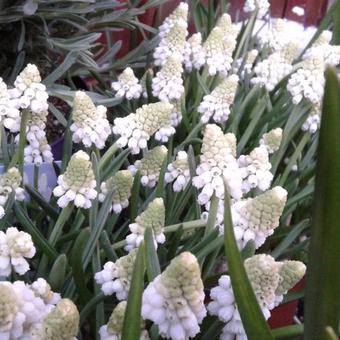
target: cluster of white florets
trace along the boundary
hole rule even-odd
[[[116,306],[111,315],[107,324],[100,327],[99,333],[101,340],[122,340],[122,332],[125,313],[127,302],[123,301]],[[139,340],[149,340],[150,338],[148,332],[144,328],[144,322],[142,319],[141,324],[141,334]]]
[[[306,120],[303,124],[301,129],[304,131],[308,131],[312,134],[316,132],[319,129],[321,120],[321,103],[319,103],[313,105],[308,116]]]
[[[75,206],[86,209],[90,208],[92,204],[90,201],[97,197],[96,182],[93,171],[91,162],[89,157],[84,151],[77,151],[71,158],[66,169],[65,173],[58,177],[58,184],[53,191],[54,196],[59,197],[57,202],[60,207],[64,208],[72,201],[74,201]]]
[[[164,102],[170,102],[174,100],[179,100],[184,92],[184,89],[182,75],[183,71],[182,62],[182,57],[177,53],[171,55],[166,61],[160,70],[152,80],[152,85],[153,95],[157,97]]]
[[[72,140],[76,143],[83,143],[85,147],[90,147],[94,145],[101,150],[104,146],[107,139],[111,133],[111,128],[106,116],[107,107],[100,105],[96,108],[90,97],[85,92],[77,91],[74,98],[72,116],[73,122],[69,129],[72,131]]]
[[[247,274],[263,314],[266,319],[270,318],[270,310],[274,308],[279,300],[282,300],[282,296],[302,278],[306,269],[304,264],[298,261],[293,261],[275,262],[274,258],[268,255],[260,254],[247,259],[244,263]],[[222,331],[221,339],[227,340],[236,338],[246,340],[247,338],[237,306],[231,283],[231,279],[228,275],[224,275],[218,280],[219,285],[211,290],[210,296],[212,300],[207,307],[210,314],[218,316],[219,319],[226,324]]]
[[[17,100],[11,98],[11,97],[6,84],[0,76],[0,123],[2,122],[5,128],[6,128],[12,132],[18,132],[20,128],[20,112],[18,109],[18,105]]]
[[[232,217],[234,229],[235,237],[239,247],[242,250],[249,240],[254,240],[256,248],[260,247],[265,241],[268,236],[272,235],[274,231],[279,225],[279,220],[283,211],[287,198],[287,191],[281,187],[278,186],[255,197],[236,201],[231,206]]]
[[[171,123],[172,127],[176,128],[180,123],[182,120],[182,100],[184,99],[183,96],[178,100],[174,101],[172,101],[173,107],[173,109],[171,113]]]
[[[129,67],[128,67],[118,76],[118,80],[114,82],[113,81],[111,85],[112,89],[116,92],[116,97],[120,98],[124,97],[128,100],[134,99],[138,99],[141,96],[142,92],[142,86],[140,85],[137,77],[135,77],[133,70]]]
[[[164,202],[162,198],[156,198],[151,202],[150,202],[146,210],[136,217],[135,223],[130,224],[129,228],[131,232],[126,238],[127,244],[125,248],[127,251],[131,251],[132,249],[137,248],[144,239],[144,235],[146,228],[150,228],[153,233],[154,244],[156,249],[158,244],[163,244],[165,241],[164,227],[165,221],[165,209]]]
[[[108,193],[112,191],[112,210],[117,214],[121,212],[124,208],[128,207],[129,203],[129,199],[131,194],[131,190],[133,182],[133,178],[131,172],[128,170],[122,170],[115,173],[116,174],[105,181],[101,183],[101,191],[98,196],[99,201],[103,202],[108,194]]]
[[[258,10],[257,16],[259,17],[257,18],[262,18],[268,13],[270,6],[270,4],[268,0],[247,0],[245,3],[244,7],[244,11],[247,12],[252,12],[256,10]]]
[[[204,49],[202,45],[202,38],[201,33],[195,33],[188,39],[185,45],[183,60],[186,71],[191,72],[193,69],[198,70],[205,64],[205,53]]]
[[[209,74],[212,75],[219,73],[224,76],[227,76],[228,72],[231,68],[232,63],[233,61],[232,54],[235,48],[236,44],[237,31],[232,24],[229,14],[224,14],[220,19],[217,25],[213,29],[206,40],[203,45],[206,61],[208,68]]]
[[[206,309],[204,305],[204,294],[199,265],[195,256],[188,252],[183,252],[178,257],[174,258],[164,272],[156,277],[147,287],[143,293],[142,304],[142,315],[143,319],[148,319],[154,322],[158,326],[160,335],[165,338],[169,338],[173,340],[180,340],[192,338],[199,333],[200,329],[199,325],[206,315]]]
[[[171,115],[173,108],[173,104],[159,102],[157,103],[146,104],[136,110],[136,112],[122,118],[117,118],[114,120],[113,133],[121,136],[117,141],[117,144],[121,147],[128,146],[131,150],[132,154],[138,154],[141,149],[147,148],[147,143],[151,136],[155,134],[155,138],[162,141],[166,139],[176,131],[171,125]]]
[[[60,295],[52,292],[45,280],[40,279],[31,285],[26,284],[22,281],[15,281],[14,283],[6,282],[0,282],[0,339],[32,339],[32,334],[33,329],[44,320],[45,317],[55,308],[55,304],[60,300]],[[41,337],[39,338],[33,338],[34,339],[52,339],[49,337]],[[40,294],[39,291],[44,290],[44,294]]]
[[[260,140],[259,144],[265,146],[269,154],[276,152],[279,148],[281,144],[283,131],[281,128],[276,128],[272,130],[271,130],[267,133],[263,134],[263,135]]]
[[[176,193],[185,189],[190,180],[190,172],[187,153],[184,151],[179,151],[174,161],[168,165],[167,170],[165,174],[165,182],[169,183],[173,182],[173,189]]]
[[[238,84],[239,77],[234,74],[223,80],[210,94],[204,96],[203,100],[199,106],[197,110],[202,114],[201,119],[202,123],[207,123],[212,117],[215,122],[220,123],[226,122],[230,114],[230,108],[234,100]]]
[[[235,157],[236,155],[236,137],[233,133],[223,134],[221,128],[214,124],[208,124],[205,128],[200,159],[200,163],[196,170],[197,175],[193,179],[193,185],[202,191],[198,197],[198,203],[203,205],[209,202],[214,193],[218,198],[223,199],[224,197],[224,181],[225,179],[230,193],[232,197],[238,199],[242,197],[242,178],[238,163]]]
[[[273,175],[270,170],[272,166],[269,160],[269,154],[267,149],[264,145],[260,145],[260,146],[251,151],[249,155],[241,155],[238,159],[238,164],[243,178],[242,187],[243,192],[247,193],[251,190],[257,188],[263,191],[269,188],[273,178]]]
[[[134,176],[138,170],[141,175],[141,184],[148,187],[154,187],[158,181],[161,169],[165,159],[166,159],[168,151],[166,147],[162,145],[163,146],[158,146],[154,148],[147,152],[145,156],[142,160],[138,160],[132,165],[128,168]]]
[[[7,170],[5,174],[0,175],[0,220],[4,216],[5,212],[4,208],[9,196],[14,190],[14,196],[15,200],[21,201],[25,199],[24,189],[21,187],[22,177],[18,169],[14,167]]]
[[[101,285],[101,289],[105,295],[109,295],[116,294],[117,300],[126,300],[128,296],[134,265],[137,253],[137,249],[132,249],[128,255],[121,257],[115,262],[110,261],[105,264],[102,271],[96,273],[95,278],[96,282]]]
[[[20,231],[16,227],[11,227],[6,230],[6,232],[0,231],[0,277],[6,277],[10,275],[13,269],[18,274],[22,275],[29,270],[29,265],[26,258],[32,258],[35,254],[36,250],[32,241],[30,234]]]

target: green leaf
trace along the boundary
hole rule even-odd
[[[122,335],[122,339],[131,340],[139,340],[141,331],[141,313],[142,295],[144,288],[144,275],[145,271],[144,252],[144,244],[142,243],[139,247],[135,263],[127,301],[127,305],[124,318],[123,324]]]
[[[51,286],[52,290],[56,291],[60,291],[62,286],[63,286],[65,280],[65,276],[67,267],[67,258],[65,254],[62,254],[57,257],[50,271],[48,282]]]
[[[133,185],[132,187],[130,201],[129,206],[130,208],[129,209],[130,221],[134,221],[138,215],[138,204],[140,188],[141,184],[140,183],[141,175],[140,171],[137,171],[134,177]]]
[[[303,334],[304,326],[303,324],[298,324],[296,325],[288,326],[277,328],[273,330],[272,329],[273,336],[274,334],[275,339],[290,339],[298,337],[296,336],[300,336]]]
[[[339,94],[340,86],[335,68],[328,68],[326,72],[326,81],[322,112],[317,161],[316,180],[313,214],[306,285],[305,312],[305,339],[312,340],[322,340],[327,338],[325,330],[326,326],[330,326],[334,329],[338,329],[340,312],[339,306],[340,286],[340,258],[339,254],[340,234],[339,214],[340,208],[340,98]]]
[[[165,185],[164,180],[165,174],[167,167],[167,165],[168,161],[166,156],[164,160],[165,161],[163,161],[159,176],[158,182],[155,191],[155,197],[165,198],[165,191],[164,193]]]
[[[335,8],[333,12],[333,27],[332,44],[337,45],[339,45],[340,43],[340,1],[336,1],[335,4]]]
[[[148,279],[150,283],[156,276],[158,276],[161,272],[161,271],[157,253],[155,247],[154,242],[153,231],[151,227],[147,227],[144,234],[145,246],[145,258],[147,273]]]
[[[238,249],[234,233],[230,208],[230,199],[226,184],[225,185],[224,219],[224,244],[226,257],[233,290],[244,328],[249,340],[265,340],[274,339],[257,301],[256,297],[244,267],[241,255]]]

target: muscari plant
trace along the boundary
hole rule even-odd
[[[330,44],[331,31],[319,32],[311,44],[303,46],[290,37],[285,39],[287,27],[282,19],[272,20],[259,32],[254,31],[256,19],[264,16],[268,9],[267,1],[246,1],[246,10],[252,11],[250,18],[242,24],[233,24],[223,5],[218,12],[210,4],[207,10],[199,4],[193,4],[197,32],[188,37],[188,5],[182,2],[159,27],[152,59],[137,78],[137,69],[127,66],[112,82],[111,98],[118,104],[109,114],[102,99],[82,91],[69,92],[64,88],[65,99],[72,105],[72,113],[66,124],[63,159],[60,165],[54,164],[58,179],[50,199],[46,200],[36,188],[39,164],[54,162],[46,137],[45,126],[49,97],[56,94],[42,81],[38,68],[29,63],[12,83],[0,82],[0,113],[2,157],[6,170],[0,179],[0,338],[7,339],[175,339],[269,339],[302,335],[302,324],[270,331],[266,322],[276,305],[304,297],[288,292],[305,274],[309,259],[307,250],[310,243],[312,268],[308,267],[307,298],[313,299],[313,284],[322,289],[320,278],[335,280],[331,270],[323,272],[318,259],[325,242],[336,243],[336,230],[330,212],[316,200],[316,214],[310,242],[311,222],[311,200],[314,188],[314,172],[325,80],[324,71],[328,65],[336,66],[340,60],[340,47]],[[320,301],[326,316],[332,315],[331,321],[306,311],[306,338],[322,339],[336,334],[338,318],[332,300]],[[330,74],[333,92],[326,92],[322,121],[331,119],[337,109],[334,88],[340,89],[335,74]],[[317,240],[326,210],[333,240]],[[34,164],[36,177],[33,185],[23,185],[24,166]],[[336,171],[326,180],[319,174],[321,198],[325,199]],[[324,152],[328,137],[323,130],[320,153]],[[331,136],[337,136],[338,120],[334,119]],[[329,261],[335,254],[329,252],[320,258]],[[332,195],[332,207],[336,207],[338,196]],[[324,157],[319,166],[324,168],[327,161]],[[305,304],[313,309],[311,299]]]

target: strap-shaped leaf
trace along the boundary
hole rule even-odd
[[[65,281],[65,277],[67,266],[67,258],[65,254],[62,254],[57,257],[51,269],[49,276],[48,281],[51,286],[52,290],[59,291],[60,291]]]
[[[148,280],[151,281],[157,276],[161,273],[161,271],[157,253],[155,247],[154,243],[153,232],[152,230],[149,226],[145,231],[144,235],[145,243],[145,258],[147,273]]]
[[[233,289],[237,305],[243,324],[245,330],[249,340],[265,340],[274,339],[272,335],[258,303],[250,282],[246,273],[240,253],[238,249],[233,229],[230,207],[230,200],[227,188],[225,183],[224,221],[224,243],[226,256]]]
[[[305,308],[305,339],[312,340],[322,340],[327,338],[325,327],[330,326],[334,329],[338,329],[340,311],[339,307],[340,285],[340,258],[339,254],[340,236],[340,222],[339,218],[340,204],[340,98],[339,94],[340,86],[335,69],[327,69],[326,74],[326,84],[323,104],[317,162],[316,181],[312,224],[307,273]]]

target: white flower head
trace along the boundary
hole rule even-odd
[[[175,128],[179,125],[182,120],[182,101],[185,100],[183,95],[179,100],[172,101],[173,107],[173,109],[171,113],[171,126]]]
[[[176,21],[180,20],[180,19],[185,21],[186,23],[188,16],[188,4],[184,2],[180,2],[178,6],[175,9],[163,22],[159,27],[159,32],[158,34],[160,38],[162,38],[166,37],[170,30],[174,25]]]
[[[76,340],[76,336],[78,332],[79,322],[79,313],[76,306],[71,300],[67,299],[61,299],[55,307],[50,313],[48,313],[41,323],[37,323],[32,329],[30,333],[32,340],[52,340],[59,339]]]
[[[230,114],[230,108],[234,100],[235,95],[237,88],[239,79],[237,75],[233,74],[225,79],[213,90],[211,94],[204,96],[203,100],[200,104],[198,108],[198,112],[202,113],[201,120],[203,123],[207,123],[212,117],[215,122],[220,123],[226,122]]]
[[[103,148],[107,139],[111,133],[111,128],[107,119],[106,112],[107,109],[100,104],[97,108],[90,97],[84,91],[77,91],[74,98],[72,116],[73,122],[69,129],[72,131],[72,140],[76,143],[83,143],[85,147],[90,147],[94,145],[99,149]]]
[[[139,83],[137,78],[136,78],[132,69],[132,68],[128,67],[118,76],[118,80],[114,82],[113,81],[111,85],[112,89],[116,92],[116,97],[120,97],[118,98],[124,97],[128,100],[134,99],[138,99],[141,96],[142,92],[142,87]]]
[[[16,273],[22,275],[29,270],[29,265],[26,258],[32,258],[35,254],[36,250],[32,241],[30,234],[20,231],[16,227],[11,227],[6,230],[6,232],[0,231],[0,277],[6,277],[10,275],[12,271],[12,266]]]
[[[283,132],[281,128],[276,128],[272,130],[271,130],[267,133],[263,134],[263,135],[260,140],[260,145],[264,145],[270,155],[275,152],[279,149],[282,139],[282,134]]]
[[[173,182],[173,189],[176,193],[185,189],[190,180],[190,172],[187,153],[184,151],[179,151],[174,161],[168,165],[167,170],[165,174],[165,182],[169,183]]]
[[[165,241],[164,227],[165,221],[165,209],[164,202],[162,198],[155,198],[152,202],[151,201],[144,212],[143,212],[136,218],[135,223],[130,224],[129,228],[131,232],[126,238],[127,244],[128,245],[124,248],[128,251],[138,247],[143,240],[146,228],[151,228],[153,233],[154,243],[156,249],[158,244],[163,244]]]
[[[198,70],[205,64],[205,53],[204,49],[202,45],[202,37],[200,32],[194,34],[189,38],[185,44],[183,60],[186,71],[191,72],[193,69]]]
[[[321,103],[315,103],[317,104],[313,104],[310,112],[306,120],[303,124],[301,129],[304,131],[308,131],[312,134],[319,130],[321,119]]]
[[[51,287],[46,280],[42,278],[38,278],[37,280],[33,282],[30,286],[30,289],[34,292],[35,296],[39,297],[40,298],[47,304],[51,304],[55,305],[59,302],[61,298],[60,294],[56,293],[51,290]]]
[[[199,189],[202,189],[198,197],[198,203],[204,205],[209,202],[214,192],[219,199],[224,198],[224,179],[226,182],[231,196],[238,199],[242,197],[242,177],[236,158],[236,137],[233,133],[224,134],[220,127],[214,124],[209,124],[205,127],[200,159],[200,163],[196,170],[197,175],[193,179],[193,185]]]
[[[174,128],[171,125],[171,116],[173,108],[173,104],[159,102],[157,103],[146,104],[136,110],[136,112],[122,118],[117,118],[114,120],[113,133],[121,136],[117,141],[117,144],[121,147],[127,146],[132,149],[132,154],[138,154],[141,149],[147,149],[147,143],[151,136],[158,132],[156,139],[164,140],[166,136],[175,132]]]
[[[113,191],[112,204],[112,210],[116,213],[120,213],[123,209],[127,207],[129,203],[129,199],[131,194],[131,190],[133,182],[133,178],[131,173],[128,169],[119,171],[113,176],[108,179],[101,184],[101,191],[98,197],[99,201],[103,202],[107,194],[111,191]]]
[[[258,15],[257,13],[258,18],[262,18],[267,14],[270,7],[270,4],[268,0],[246,0],[245,4],[243,9],[244,9],[245,12],[252,12],[256,10],[258,10]]]
[[[172,54],[167,60],[164,64],[160,70],[152,80],[152,85],[153,95],[159,98],[163,102],[169,102],[175,100],[179,100],[184,92],[184,89],[182,76],[183,70],[181,58],[178,54]]]
[[[273,178],[273,175],[270,170],[272,166],[269,160],[269,154],[267,149],[265,145],[260,145],[260,146],[251,151],[250,155],[241,155],[238,159],[238,164],[242,173],[243,180],[242,187],[243,192],[247,193],[251,190],[257,188],[262,191],[266,190],[269,188]]]
[[[180,340],[192,338],[200,332],[199,325],[206,315],[206,309],[204,305],[204,293],[200,270],[198,262],[195,256],[188,252],[184,252],[174,258],[164,272],[156,277],[147,287],[143,293],[142,304],[142,315],[143,319],[148,319],[154,322],[159,328],[159,332],[162,337],[169,338],[173,340]]]
[[[0,335],[5,334],[10,331],[13,325],[14,320],[18,310],[17,303],[17,298],[13,289],[10,284],[5,284],[0,281]]]
[[[154,187],[158,181],[160,173],[163,163],[167,156],[168,151],[166,147],[162,145],[163,146],[158,146],[152,149],[146,153],[145,157],[141,160],[136,161],[134,165],[130,166],[129,169],[133,175],[139,170],[141,175],[141,181],[142,185],[150,187]]]
[[[105,295],[111,295],[115,293],[118,300],[126,300],[128,296],[134,265],[137,253],[137,249],[133,249],[128,255],[121,257],[114,263],[110,261],[105,264],[102,271],[96,273],[95,278],[96,282],[101,285],[101,289]]]
[[[278,186],[255,197],[237,201],[232,204],[231,208],[234,231],[237,242],[240,249],[244,248],[249,240],[254,240],[256,248],[260,247],[265,241],[268,236],[272,235],[274,231],[279,225],[279,220],[283,211],[287,198],[287,191],[281,187]]]
[[[53,190],[53,194],[59,198],[57,203],[62,208],[66,207],[71,201],[74,201],[75,206],[86,209],[90,208],[92,204],[90,201],[97,197],[96,182],[93,171],[91,162],[89,157],[84,151],[77,151],[71,158],[66,169],[65,173],[58,177],[58,186]]]
[[[25,197],[25,193],[23,188],[21,186],[22,181],[22,177],[18,169],[14,167],[8,169],[4,174],[0,175],[0,219],[5,215],[4,207],[11,193],[14,191],[14,198],[19,201],[23,201]]]
[[[125,313],[127,303],[126,301],[122,301],[115,307],[111,315],[107,324],[100,327],[99,333],[101,340],[122,340],[121,334],[122,332]],[[145,324],[143,320],[141,322],[141,331],[140,340],[150,340],[148,333],[144,328]]]
[[[159,44],[155,49],[153,56],[155,61],[156,66],[164,65],[170,56],[174,54],[178,54],[178,59],[182,60],[185,47],[186,43],[186,37],[188,33],[187,28],[188,25],[186,21],[182,19],[177,19],[179,20],[174,21],[173,25],[167,35],[163,38],[161,40]]]
[[[305,268],[304,264],[298,261],[291,261],[295,263],[289,266],[289,270],[285,270],[288,274],[288,280],[284,275],[280,276],[280,268],[286,263],[276,262],[270,255],[259,254],[245,260],[244,264],[249,279],[265,319],[270,317],[270,310],[276,306],[278,299],[282,299],[282,295],[304,276]],[[221,339],[247,339],[240,315],[237,306],[231,283],[231,278],[227,275],[222,275],[218,281],[219,285],[211,290],[210,296],[212,300],[208,306],[208,310],[211,315],[216,315],[222,322],[226,323],[221,335]],[[284,286],[285,291],[279,288]]]
[[[37,165],[41,165],[44,162],[48,163],[52,163],[53,161],[53,156],[51,147],[48,143],[46,138],[41,138],[41,139],[32,143],[30,143],[25,147],[24,152],[24,159],[25,163],[33,163]]]

